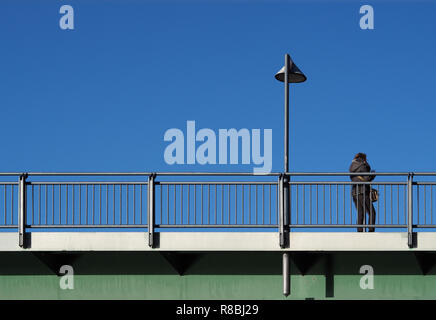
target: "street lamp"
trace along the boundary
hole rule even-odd
[[[285,125],[284,148],[284,169],[285,173],[289,172],[289,148],[288,150],[289,142],[289,83],[300,83],[306,81],[307,78],[295,64],[290,57],[288,53],[285,56],[285,66],[282,67],[279,72],[276,73],[275,78],[279,81],[284,82],[285,90]]]
[[[275,76],[278,81],[284,82],[285,90],[285,119],[284,142],[284,166],[283,187],[283,218],[281,221],[280,244],[282,248],[286,248],[286,240],[289,233],[290,210],[289,195],[289,178],[287,174],[289,171],[289,83],[300,83],[306,81],[306,77],[294,63],[288,53],[285,56],[285,64]],[[285,252],[283,255],[283,295],[288,296],[290,292],[290,283],[289,260],[289,253]]]

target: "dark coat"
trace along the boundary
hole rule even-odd
[[[349,169],[349,172],[371,172],[371,168],[369,164],[361,158],[356,158],[358,159],[353,159]],[[366,175],[364,176],[360,176],[363,180],[359,179],[359,176],[355,175],[349,177],[354,182],[368,182],[374,180],[375,176],[375,175],[370,176]],[[365,187],[359,186],[359,194],[362,194],[364,192],[368,195],[370,191],[370,187],[369,185],[365,185]],[[357,187],[356,185],[353,185],[352,190],[352,194],[356,196],[356,191]]]

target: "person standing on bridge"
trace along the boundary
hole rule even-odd
[[[376,214],[375,209],[372,203],[371,194],[371,186],[368,184],[353,184],[352,189],[352,193],[353,201],[356,207],[358,215],[357,222],[358,225],[363,225],[365,221],[365,214],[367,213],[369,217],[369,224],[374,226]],[[371,168],[367,161],[366,154],[364,153],[357,153],[352,161],[350,166],[349,171],[354,173],[359,172],[371,172]],[[375,175],[365,176],[351,175],[350,177],[353,182],[369,182],[375,179]],[[363,232],[363,228],[358,226],[357,231],[359,232]],[[370,227],[368,231],[370,232],[374,232],[374,227]]]

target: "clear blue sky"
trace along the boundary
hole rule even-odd
[[[186,120],[195,120],[198,128],[248,128],[273,129],[273,172],[283,171],[283,85],[274,79],[275,72],[282,66],[284,54],[288,51],[309,80],[291,88],[290,171],[346,171],[355,152],[366,152],[373,169],[380,171],[436,171],[435,79],[436,61],[436,1],[272,1],[223,1],[77,1],[73,0],[43,1],[2,1],[0,5],[0,138],[1,144],[0,171],[252,171],[252,165],[199,165],[169,166],[164,161],[164,133],[169,127],[185,130]],[[359,29],[359,7],[364,4],[373,5],[375,13],[375,30]],[[64,4],[72,5],[75,11],[75,30],[59,29],[59,8]]]

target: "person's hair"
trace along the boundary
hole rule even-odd
[[[354,159],[358,159],[359,158],[364,160],[365,162],[366,160],[366,154],[364,153],[357,153],[354,158]]]

